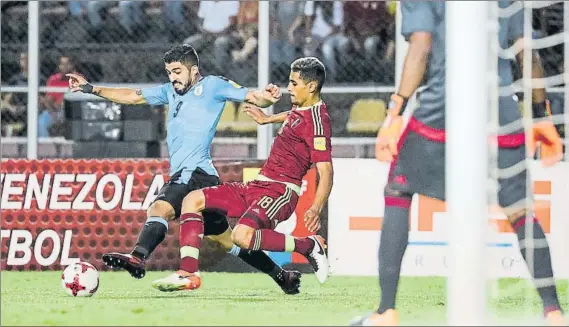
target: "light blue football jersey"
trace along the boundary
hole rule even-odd
[[[168,104],[169,108],[167,120],[167,143],[170,160],[170,176],[181,170],[183,174],[177,183],[188,183],[194,170],[199,167],[211,175],[219,175],[213,165],[210,152],[211,144],[222,112],[226,101],[244,102],[247,94],[247,89],[225,78],[214,76],[205,76],[183,95],[178,95],[175,91],[173,85],[169,83],[154,87],[142,89],[142,94],[147,103],[151,105],[161,105]]]

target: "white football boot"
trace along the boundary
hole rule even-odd
[[[152,282],[152,286],[157,289],[163,292],[168,292],[190,290],[194,290],[200,287],[201,283],[201,278],[198,272],[194,273],[190,273],[180,270],[164,278],[156,280]]]
[[[324,238],[318,235],[316,235],[307,237],[313,240],[315,244],[311,252],[307,258],[309,262],[312,266],[314,270],[317,280],[322,284],[327,280],[329,273],[329,262],[325,250],[326,245],[325,244]]]

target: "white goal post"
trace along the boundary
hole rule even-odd
[[[450,255],[447,285],[448,298],[447,305],[448,322],[450,326],[484,325],[486,321],[486,305],[484,251],[485,232],[487,224],[487,199],[488,155],[487,138],[488,110],[484,110],[489,105],[488,70],[488,21],[489,5],[487,1],[456,2],[452,1],[446,4],[446,162],[446,185],[447,213],[452,223],[451,231],[469,231],[465,233],[453,233],[449,234]]]

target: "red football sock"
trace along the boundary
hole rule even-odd
[[[255,251],[264,250],[268,251],[281,252],[285,252],[286,244],[286,238],[284,234],[276,232],[272,230],[266,229],[259,229],[254,232],[249,245],[249,249]]]
[[[312,250],[314,243],[311,239],[305,238],[296,238],[292,236],[283,234],[269,229],[255,230],[248,249],[255,251],[263,250],[277,252],[296,252],[306,256]]]
[[[299,253],[306,257],[307,256],[308,256],[314,247],[315,245],[314,241],[309,238],[305,237],[303,238],[295,238],[295,252]]]
[[[180,216],[180,254],[181,256],[180,269],[192,273],[197,272],[199,267],[199,252],[204,232],[204,227],[202,215],[195,213],[187,213]]]

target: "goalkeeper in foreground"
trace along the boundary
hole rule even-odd
[[[69,86],[72,92],[91,93],[117,103],[130,104],[170,105],[167,120],[168,129],[167,142],[170,160],[170,180],[163,186],[158,195],[147,211],[148,218],[139,235],[136,245],[130,254],[114,253],[103,254],[102,259],[106,265],[115,268],[123,268],[136,278],[143,278],[145,274],[145,261],[167,235],[169,221],[179,218],[184,197],[191,192],[205,187],[219,185],[220,181],[210,155],[210,149],[219,119],[226,101],[246,102],[261,107],[267,107],[278,101],[281,96],[280,90],[277,86],[270,84],[263,90],[250,91],[223,77],[201,75],[199,69],[199,57],[192,46],[186,44],[172,47],[164,56],[165,66],[170,82],[157,86],[138,90],[126,88],[117,88],[94,86],[78,75],[70,74]],[[231,254],[237,256],[255,268],[271,276],[286,294],[298,294],[301,274],[296,271],[286,271],[273,262],[265,252],[242,250],[233,244],[231,237],[231,229],[225,215],[216,211],[208,211],[203,214],[208,217],[203,236],[217,242]]]
[[[369,316],[355,320],[352,325],[398,325],[398,315],[394,308],[402,261],[408,243],[409,213],[412,196],[417,193],[445,201],[445,6],[445,2],[417,2],[407,1],[402,3],[402,33],[410,43],[405,60],[399,90],[393,97],[386,121],[379,132],[376,153],[378,159],[385,162],[392,162],[388,182],[384,192],[385,210],[379,252],[379,274],[381,297],[379,308]],[[517,175],[499,178],[499,188],[498,201],[517,235],[522,255],[526,261],[527,251],[532,251],[533,268],[530,272],[543,303],[544,315],[550,325],[565,325],[558,298],[552,267],[549,248],[543,229],[534,217],[531,208],[525,208],[527,172],[525,168]],[[544,89],[534,89],[533,94],[533,115],[538,120],[526,137],[524,133],[518,104],[512,96],[499,98],[499,118],[500,126],[518,122],[518,129],[512,133],[497,136],[499,170],[504,170],[524,162],[528,146],[530,154],[534,153],[537,139],[546,151],[542,151],[542,163],[547,166],[557,163],[562,157],[561,140],[550,118]],[[510,42],[518,41],[523,35],[523,10],[506,19],[500,18],[500,43],[502,48],[508,48]],[[420,106],[414,113],[407,125],[403,127],[402,115],[408,100],[419,86],[426,73],[426,89],[418,95]],[[514,82],[509,60],[499,59],[500,86],[506,86]],[[535,79],[544,76],[537,54],[533,58],[532,74]],[[533,239],[526,239],[526,231],[530,227]],[[509,6],[509,1],[499,1],[502,8]],[[517,59],[522,64],[524,54],[520,52]]]

